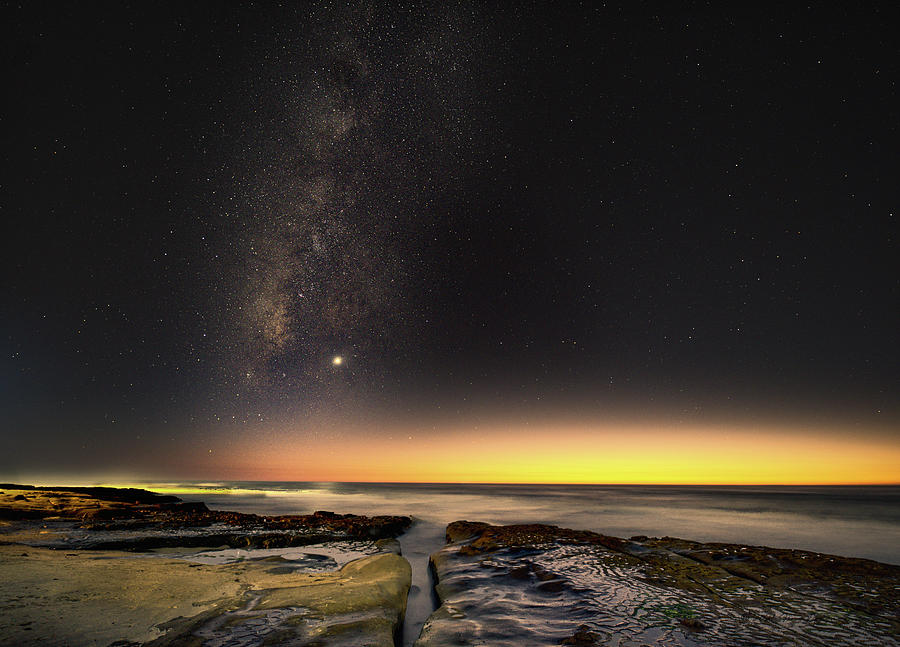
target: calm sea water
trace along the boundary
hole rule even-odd
[[[587,529],[618,537],[666,535],[701,541],[715,541],[802,549],[900,564],[900,486],[843,486],[809,487],[779,486],[730,487],[682,486],[577,486],[405,484],[262,482],[180,483],[198,491],[181,498],[204,501],[212,508],[267,514],[302,514],[320,510],[368,515],[385,514],[410,515],[416,522],[401,539],[402,550],[413,566],[413,584],[408,603],[403,644],[411,645],[434,606],[427,557],[443,545],[446,524],[461,519],[501,524],[524,523],[546,523],[577,529]]]

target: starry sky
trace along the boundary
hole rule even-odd
[[[679,460],[676,481],[754,481],[754,475],[706,468],[752,449],[765,457],[829,446],[832,473],[810,464],[807,481],[900,481],[900,450],[897,251],[898,41],[884,13],[852,3],[789,7],[761,4],[739,9],[699,3],[590,3],[566,8],[530,3],[417,3],[401,9],[390,3],[117,3],[5,6],[4,223],[0,380],[4,451],[0,475],[93,474],[316,480],[625,480],[666,481]],[[621,464],[653,445],[657,472],[620,472],[579,455],[622,446]],[[534,461],[508,463],[510,452],[532,457],[562,437],[569,443],[559,465],[579,463],[581,472],[537,473]],[[729,451],[692,462],[675,447],[696,452],[725,440]],[[432,471],[426,461],[461,443],[471,449]],[[475,455],[485,462],[480,469],[453,471]],[[755,479],[785,481],[789,468]]]

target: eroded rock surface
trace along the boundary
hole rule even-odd
[[[201,502],[183,502],[176,497],[160,495],[140,489],[94,488],[33,488],[29,486],[4,485],[0,489],[0,519],[8,520],[0,529],[0,538],[49,547],[109,550],[145,550],[167,546],[200,546],[223,545],[235,548],[251,547],[266,548],[296,546],[347,539],[372,540],[397,537],[411,524],[411,518],[403,516],[365,516],[319,511],[309,515],[264,516],[227,511],[210,510]],[[35,536],[35,521],[41,521],[42,537]]]
[[[431,556],[441,605],[427,622],[416,647],[442,647],[452,645],[532,646],[553,645],[617,645],[621,647],[652,645],[897,645],[900,632],[900,567],[802,551],[724,544],[705,544],[670,538],[652,539],[641,536],[627,540],[595,533],[538,525],[497,526],[461,521],[447,527],[447,546]]]
[[[248,647],[282,644],[328,647],[355,646],[392,647],[404,615],[411,570],[394,537],[409,525],[408,517],[366,517],[320,512],[310,515],[268,517],[208,510],[204,504],[189,504],[141,490],[44,488],[6,486],[0,489],[0,609],[0,645],[192,645],[208,647]]]
[[[274,570],[272,560],[249,560],[218,566],[163,559],[135,559],[115,551],[85,551],[74,553],[9,545],[0,547],[0,644],[21,646],[138,644],[145,645],[203,645],[209,647],[247,647],[276,644],[338,646],[351,645],[394,646],[394,634],[402,621],[410,579],[409,562],[394,553],[375,554],[350,562],[337,571],[308,573]]]

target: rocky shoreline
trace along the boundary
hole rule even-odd
[[[137,489],[91,488],[44,488],[0,484],[0,645],[45,645],[254,647],[264,645],[397,647],[406,607],[412,572],[395,539],[410,527],[411,517],[344,515],[321,511],[308,515],[270,516],[211,510],[205,505]],[[458,520],[446,527],[446,544],[429,557],[440,605],[426,621],[415,647],[448,647],[452,645],[528,646],[757,645],[900,645],[900,566],[798,550],[637,536],[628,539],[540,524],[501,526]]]
[[[693,542],[669,537],[624,539],[545,525],[496,526],[460,520],[447,526],[447,546],[430,557],[441,605],[426,624],[416,647],[443,647],[453,645],[603,645],[897,645],[900,634],[900,567],[867,560],[834,556],[805,551],[730,544]]]
[[[261,537],[254,533],[268,532],[280,534],[283,542],[303,541],[310,536],[322,536],[335,538],[376,539],[395,538],[409,527],[412,519],[401,516],[365,516],[318,511],[310,515],[259,516],[255,514],[210,510],[202,502],[184,502],[177,497],[131,488],[60,488],[0,484],[0,519],[19,520],[41,520],[53,522],[76,522],[81,529],[100,531],[136,531],[147,528],[176,531],[180,530],[219,527],[234,528],[253,542],[253,546],[276,547],[278,541],[271,537]]]
[[[209,510],[205,505],[136,489],[90,488],[41,488],[3,484],[0,491],[0,645],[117,645],[214,645],[218,647],[246,647],[263,644],[362,645],[393,647],[404,618],[411,570],[395,538],[411,524],[410,517],[368,517],[321,512],[310,515],[266,516]]]

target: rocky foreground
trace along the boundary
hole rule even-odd
[[[265,645],[320,647],[395,647],[403,620],[411,581],[409,564],[399,553],[397,537],[410,526],[410,517],[369,517],[319,512],[309,515],[265,516],[210,510],[204,505],[136,489],[58,488],[0,485],[0,645],[255,647]],[[900,566],[802,551],[646,537],[621,538],[545,525],[496,526],[459,520],[446,527],[447,545],[430,556],[440,605],[427,620],[416,647],[479,645],[498,647],[701,645],[757,646],[900,645]]]
[[[900,567],[803,551],[727,544],[706,544],[671,538],[634,537],[629,540],[544,525],[495,526],[458,520],[447,527],[447,545],[430,559],[438,582],[436,589],[442,604],[427,622],[416,647],[448,647],[452,645],[491,645],[495,647],[529,645],[620,646],[667,645],[897,645],[900,634]]]
[[[409,517],[343,515],[322,511],[309,515],[264,516],[227,511],[213,511],[201,502],[183,502],[177,497],[131,488],[87,487],[57,488],[0,484],[0,520],[18,521],[21,528],[28,529],[35,525],[20,522],[42,520],[52,534],[62,534],[65,544],[53,546],[104,549],[142,550],[167,546],[195,546],[226,545],[230,547],[277,548],[351,539],[366,540],[394,538],[403,533],[412,521]],[[6,535],[12,530],[7,523]]]
[[[404,615],[411,570],[394,538],[410,525],[409,517],[367,517],[320,512],[311,515],[270,517],[209,510],[205,506],[141,490],[102,488],[38,488],[5,484],[0,491],[0,645],[89,645],[125,647],[139,645],[205,645],[223,647],[277,644],[393,647]]]

